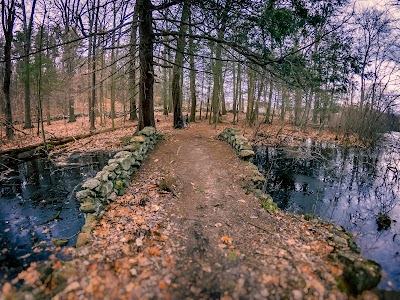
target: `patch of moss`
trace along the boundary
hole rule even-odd
[[[304,216],[304,220],[309,221],[313,219],[313,215],[309,214],[305,214]]]
[[[35,152],[38,154],[42,155],[46,154],[45,147],[46,146],[43,145],[36,147]],[[47,148],[47,153],[52,151],[54,148],[56,146],[50,143],[48,143],[46,144]]]
[[[337,283],[337,285],[341,292],[346,293],[348,294],[349,292],[348,286],[343,278],[344,277],[339,276],[337,277],[335,277],[335,279]]]
[[[238,257],[238,252],[234,250],[229,249],[231,250],[228,250],[226,258],[227,258],[227,259],[232,261],[237,259]]]
[[[260,202],[262,207],[267,211],[271,213],[280,209],[278,207],[276,204],[276,203],[269,201],[265,200],[261,200],[261,202]]]

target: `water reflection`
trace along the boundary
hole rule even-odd
[[[97,152],[87,154],[75,153],[62,165],[56,165],[47,159],[39,158],[28,161],[21,161],[10,158],[5,158],[0,163],[0,285],[4,280],[5,274],[12,275],[26,267],[32,261],[42,260],[47,258],[50,252],[51,238],[71,238],[69,244],[73,245],[76,241],[76,234],[84,223],[84,219],[79,210],[79,203],[75,200],[75,195],[85,178],[92,177],[104,166],[111,154],[103,152]],[[54,220],[48,221],[59,213],[59,217]]]
[[[400,290],[400,234],[399,230],[400,212],[400,133],[393,133],[388,135],[386,141],[374,149],[358,149],[340,148],[323,144],[308,143],[305,147],[279,149],[261,146],[256,149],[256,162],[259,168],[267,177],[266,191],[271,194],[281,209],[299,213],[310,213],[321,217],[343,226],[354,233],[362,252],[366,257],[374,260],[381,264],[385,271],[385,275],[379,288]],[[394,221],[388,230],[379,230],[376,221],[378,213],[386,214]]]

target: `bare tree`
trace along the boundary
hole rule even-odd
[[[16,0],[8,0],[10,1],[2,0],[1,5],[2,26],[5,40],[4,49],[4,60],[5,62],[3,87],[5,102],[6,131],[6,136],[9,140],[13,139],[14,135],[13,122],[11,106],[11,97],[10,93],[11,79],[12,70],[11,51],[13,37],[13,33],[16,15]]]

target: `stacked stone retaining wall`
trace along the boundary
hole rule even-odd
[[[131,137],[128,145],[121,151],[115,154],[113,158],[109,160],[107,165],[103,169],[97,173],[95,177],[87,180],[83,183],[81,191],[77,192],[76,197],[81,203],[80,209],[85,215],[85,224],[82,228],[81,233],[78,235],[77,246],[83,245],[90,241],[91,223],[103,213],[105,207],[119,196],[124,194],[127,187],[130,185],[131,177],[138,169],[141,165],[145,157],[149,150],[153,149],[154,145],[159,137],[159,135],[154,127],[145,127],[136,135]]]

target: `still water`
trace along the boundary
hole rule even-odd
[[[358,245],[364,256],[377,262],[383,267],[384,276],[378,288],[400,291],[400,133],[392,133],[379,145],[373,149],[340,148],[331,145],[315,143],[309,140],[305,146],[296,148],[277,148],[261,146],[256,148],[256,163],[267,179],[266,191],[270,194],[281,209],[302,214],[309,213],[342,226],[354,233]],[[390,228],[378,230],[377,221],[378,213],[386,214],[393,220]]]
[[[45,260],[54,248],[50,238],[58,238],[69,239],[68,245],[74,245],[76,241],[76,235],[84,223],[84,216],[79,210],[79,204],[75,196],[85,178],[93,177],[106,163],[110,155],[102,152],[84,154],[76,153],[70,156],[66,162],[60,165],[43,158],[38,158],[28,161],[23,161],[10,158],[3,158],[0,163],[0,284],[8,279],[7,275],[13,277],[17,273],[28,266],[31,261]]]

